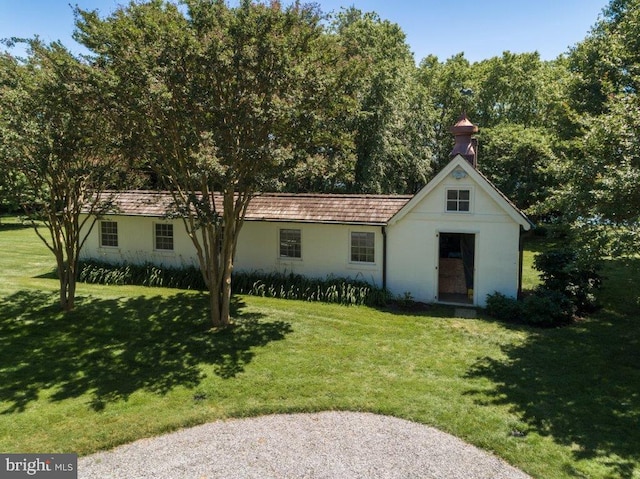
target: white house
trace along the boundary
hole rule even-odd
[[[464,138],[454,148],[455,157],[416,195],[352,195],[263,193],[251,200],[239,238],[235,260],[235,271],[291,272],[312,277],[338,276],[361,279],[386,288],[395,295],[409,294],[417,301],[484,306],[487,295],[496,291],[514,297],[518,294],[521,280],[521,234],[533,225],[490,181],[475,168],[475,151],[466,117],[451,130],[463,131]],[[172,201],[168,193],[145,191],[118,192],[114,198],[117,213],[105,215],[92,231],[81,253],[82,258],[93,258],[115,263],[130,262],[137,263],[150,262],[172,266],[198,264],[195,250],[180,219],[163,219]]]

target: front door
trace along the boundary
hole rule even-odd
[[[473,304],[475,249],[475,234],[453,233],[439,233],[439,242],[438,281],[438,301],[442,302],[464,304]]]

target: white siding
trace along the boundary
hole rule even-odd
[[[382,287],[382,238],[381,227],[306,223],[289,223],[248,221],[243,224],[238,243],[235,264],[235,271],[253,271],[291,273],[323,278],[328,276],[347,277],[363,280]],[[373,232],[375,236],[375,262],[371,264],[365,263],[355,263],[350,261],[350,232]],[[280,258],[279,251],[279,229],[300,229],[301,233],[302,250],[300,259]]]
[[[246,221],[241,229],[235,260],[235,271],[253,271],[291,273],[323,278],[328,276],[347,277],[363,280],[382,287],[382,240],[381,227],[323,224],[262,222]],[[109,215],[109,220],[118,222],[118,247],[100,247],[100,225],[97,221],[82,251],[81,258],[93,258],[112,263],[131,263],[138,264],[149,262],[161,265],[178,267],[198,264],[195,249],[180,220],[165,221],[158,218]],[[375,262],[371,264],[350,262],[350,231],[373,232],[375,236]],[[279,258],[279,232],[280,228],[301,230],[302,244],[302,259]],[[154,226],[155,222],[167,222],[174,224],[174,251],[154,251]]]
[[[439,240],[437,235],[441,233],[467,233],[476,235],[474,283],[474,304],[484,307],[487,295],[497,290],[509,296],[516,296],[518,287],[519,245],[520,227],[486,192],[468,177],[458,180],[447,178],[436,187],[402,219],[388,228],[388,262],[387,285],[393,294],[402,296],[407,291],[417,300],[427,302],[437,301],[437,295]],[[445,208],[445,192],[447,188],[469,188],[471,192],[471,211],[467,213],[446,213]]]
[[[121,216],[109,215],[107,220],[118,222],[118,247],[100,247],[100,221],[97,221],[81,252],[81,258],[92,258],[113,263],[125,263],[142,264],[148,262],[166,266],[179,267],[190,265],[197,265],[197,259],[193,245],[190,239],[186,234],[182,220],[165,220],[158,218],[135,216]],[[159,251],[154,249],[154,232],[156,223],[168,223],[173,224],[174,240],[174,251]]]

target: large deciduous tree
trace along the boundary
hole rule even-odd
[[[433,160],[434,168],[437,171],[447,163],[454,144],[454,139],[449,130],[463,112],[468,111],[473,101],[467,92],[471,92],[474,85],[471,81],[472,70],[470,64],[462,52],[441,63],[436,56],[430,55],[423,59],[418,68],[418,81],[420,85],[427,93],[435,112],[434,119],[430,126],[433,130],[432,143]],[[469,113],[472,119],[474,114]]]
[[[568,139],[574,146],[572,153],[562,172],[562,186],[552,198],[568,216],[591,231],[598,230],[614,240],[621,251],[636,252],[640,250],[640,173],[640,33],[640,0],[612,0],[587,37],[569,53],[569,66],[575,78],[570,87],[569,105],[575,110],[576,134]]]
[[[541,127],[527,127],[523,125],[505,122],[490,128],[483,129],[479,136],[480,142],[481,162],[479,166],[483,173],[489,177],[496,186],[520,208],[535,215],[537,208],[545,199],[552,184],[551,174],[551,167],[558,161],[553,146],[553,134]]]
[[[108,154],[108,120],[102,105],[104,79],[98,70],[80,61],[59,43],[45,45],[37,40],[30,40],[29,58],[20,62],[6,52],[0,58],[0,154],[4,168],[8,171],[4,178],[20,182],[18,200],[26,210],[36,233],[55,256],[60,287],[60,307],[67,312],[74,308],[79,252],[96,218],[108,204],[103,195],[105,188],[112,184],[116,159]],[[91,213],[92,217],[85,217],[81,213]]]
[[[432,120],[433,111],[424,91],[417,82],[414,59],[401,29],[397,24],[381,19],[374,13],[364,13],[352,7],[340,12],[334,22],[333,27],[348,57],[359,61],[361,66],[358,77],[351,78],[349,87],[354,91],[358,100],[358,111],[352,122],[355,138],[356,160],[353,183],[349,186],[352,191],[370,193],[398,193],[415,192],[426,183],[431,175],[431,153],[432,130],[429,126]]]
[[[343,135],[329,136],[331,116],[347,107],[341,86],[341,56],[334,38],[325,34],[322,19],[315,7],[295,4],[285,8],[276,1],[266,4],[243,0],[233,9],[223,1],[186,1],[187,13],[170,3],[155,0],[143,3],[132,3],[102,20],[96,12],[77,11],[77,38],[94,52],[94,63],[111,71],[118,80],[113,90],[121,122],[122,143],[124,150],[152,164],[173,195],[175,206],[195,247],[203,277],[210,293],[211,319],[216,328],[230,323],[231,274],[238,237],[250,199],[260,191],[271,186],[286,168],[299,162],[299,154],[314,150],[319,156],[324,151],[340,151],[349,138]]]

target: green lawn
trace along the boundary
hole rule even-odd
[[[504,324],[487,319],[456,319],[449,308],[435,308],[419,314],[241,296],[235,299],[237,328],[226,332],[209,332],[205,297],[199,293],[156,288],[79,285],[77,311],[63,316],[56,306],[56,281],[50,277],[54,261],[32,231],[2,219],[0,233],[0,452],[75,452],[86,454],[140,438],[216,419],[282,412],[337,410],[367,411],[396,416],[434,426],[493,452],[538,478],[640,478],[640,328],[637,302],[640,259],[609,261],[603,310],[590,319],[567,328],[543,330]],[[545,246],[537,239],[524,257],[527,271],[535,251]],[[525,271],[525,285],[535,284],[535,274]]]

